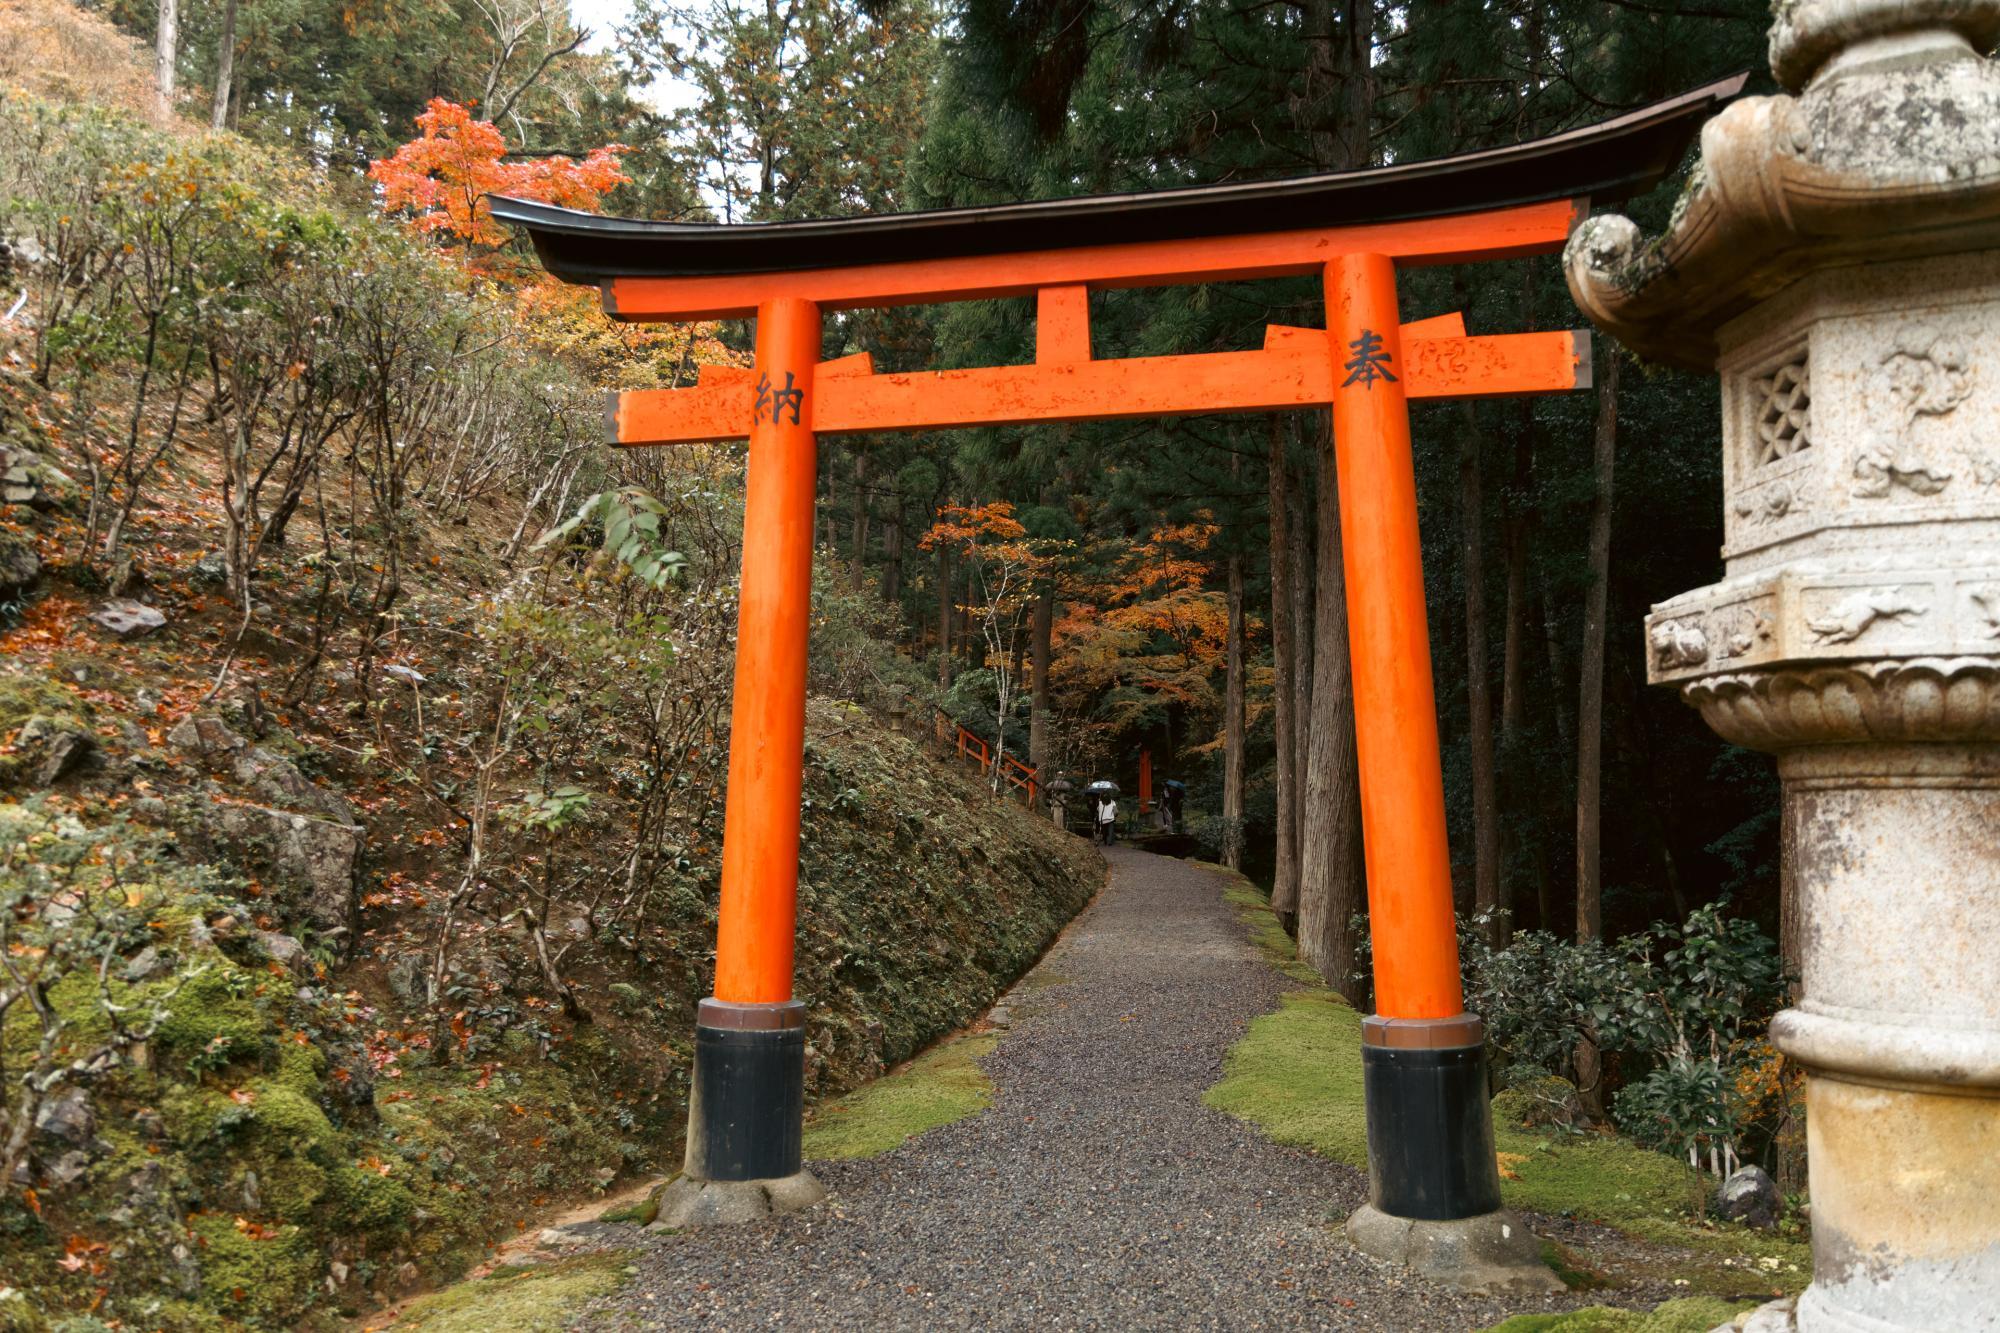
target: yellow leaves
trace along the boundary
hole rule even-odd
[[[1496,1152],[1496,1163],[1500,1177],[1509,1180],[1519,1180],[1520,1176],[1514,1168],[1525,1162],[1528,1158],[1523,1154],[1504,1152]]]

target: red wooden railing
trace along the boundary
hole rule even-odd
[[[936,715],[943,726],[955,730],[957,755],[962,759],[976,764],[983,775],[990,777],[994,766],[994,749],[987,741],[956,722],[940,709]],[[1040,785],[1037,768],[1027,765],[1010,752],[1001,757],[1000,769],[1003,791],[1007,793],[1022,792],[1026,803],[1031,809],[1037,803]]]

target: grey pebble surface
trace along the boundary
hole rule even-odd
[[[1471,1330],[1523,1311],[1589,1304],[1588,1298],[1490,1300],[1437,1288],[1355,1252],[1339,1224],[1366,1197],[1363,1173],[1272,1142],[1201,1102],[1252,1017],[1273,1010],[1289,982],[1248,941],[1213,872],[1185,862],[1114,847],[1108,886],[1007,1001],[1010,1027],[984,1065],[996,1085],[991,1108],[870,1160],[812,1164],[833,1197],[813,1209],[757,1224],[645,1238],[633,1261],[639,1272],[622,1290],[577,1312],[585,1329],[1208,1329]]]

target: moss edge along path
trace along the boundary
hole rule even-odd
[[[1270,1139],[1249,1124],[1204,1105],[1204,1091],[1222,1077],[1225,1055],[1301,980],[1267,964],[1238,921],[1218,871],[1118,848],[1107,889],[1003,1003],[996,1028],[948,1043],[818,1116],[809,1154],[834,1197],[810,1211],[743,1227],[675,1234],[604,1222],[568,1230],[564,1242],[612,1251],[596,1271],[623,1279],[568,1316],[591,1329],[701,1327],[927,1328],[940,1326],[1126,1328],[1247,1326],[1458,1331],[1499,1321],[1523,1306],[1438,1290],[1353,1251],[1337,1223],[1364,1196],[1365,1176],[1353,1167]],[[520,1303],[528,1277],[511,1274],[477,1284]],[[1588,1304],[1590,1297],[1568,1292],[1530,1307],[1553,1313]],[[1641,1283],[1650,1302],[1675,1294],[1669,1280]],[[465,1297],[448,1292],[454,1318],[468,1317]]]

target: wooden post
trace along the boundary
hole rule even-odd
[[[1350,1218],[1349,1235],[1366,1252],[1407,1263],[1418,1261],[1416,1232],[1427,1224],[1460,1224],[1498,1233],[1504,1252],[1526,1264],[1534,1251],[1523,1228],[1499,1217],[1500,1202],[1480,1021],[1463,1009],[1425,601],[1417,504],[1393,261],[1382,254],[1349,254],[1325,269],[1329,349],[1333,362],[1333,423],[1377,1013],[1363,1020],[1363,1061],[1371,1178],[1370,1203]]]
[[[782,1002],[791,999],[816,463],[810,401],[820,342],[820,311],[809,301],[778,297],[759,308],[756,343],[758,404],[751,432],[717,946],[716,999],[741,1004]]]
[[[1326,299],[1335,388],[1332,403],[1352,665],[1352,682],[1378,1013],[1394,1018],[1447,1018],[1463,1011],[1417,511],[1393,262],[1383,255],[1345,255],[1328,266]]]
[[[802,1169],[804,1006],[792,998],[815,488],[814,384],[821,339],[820,311],[811,301],[780,297],[760,305],[757,322],[754,415],[749,431],[749,458],[714,993],[699,1005],[686,1160],[670,1214],[683,1223],[713,1220],[745,1205],[767,1210],[780,1192],[798,1201],[818,1197],[819,1188]]]

